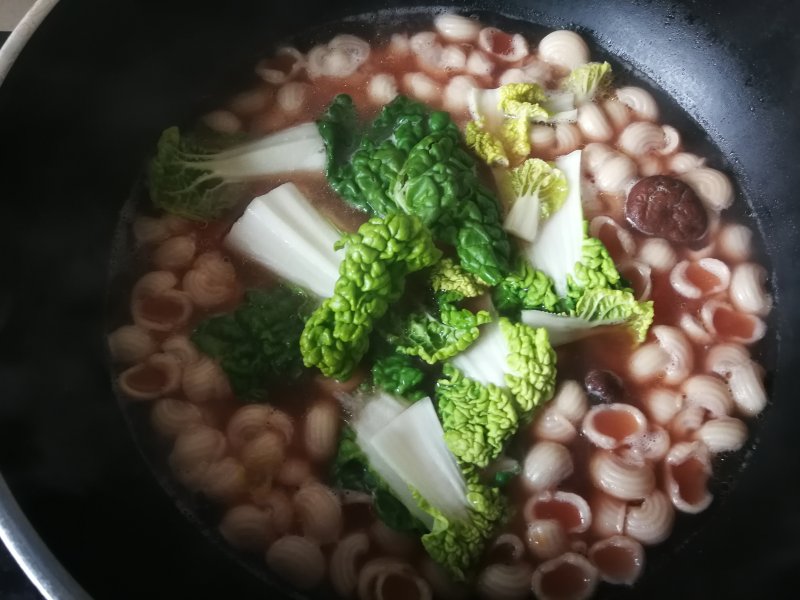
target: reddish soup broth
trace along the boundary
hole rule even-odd
[[[417,536],[392,530],[379,520],[366,494],[332,488],[330,469],[346,414],[338,400],[366,377],[365,368],[344,384],[314,374],[296,384],[273,386],[266,402],[247,404],[235,396],[222,366],[193,347],[191,331],[210,316],[231,311],[242,303],[245,290],[274,288],[280,279],[255,262],[230,251],[222,241],[246,207],[244,203],[215,221],[198,223],[165,214],[137,215],[133,229],[146,273],[129,294],[131,319],[110,334],[110,348],[119,367],[121,396],[147,404],[153,429],[171,445],[168,462],[180,484],[222,506],[221,534],[234,548],[260,557],[291,584],[303,589],[323,587],[356,598],[466,597],[474,593],[489,598],[511,590],[515,597],[590,598],[600,581],[633,583],[641,571],[642,548],[665,541],[677,513],[697,513],[709,505],[708,482],[719,454],[740,450],[747,440],[748,420],[764,408],[763,368],[752,359],[750,346],[763,336],[770,307],[761,266],[754,262],[750,229],[725,214],[733,196],[728,175],[705,166],[705,159],[682,147],[680,133],[659,120],[658,103],[645,88],[624,85],[602,93],[572,119],[531,126],[532,156],[550,161],[582,149],[583,207],[591,234],[601,240],[638,299],[655,305],[654,325],[641,345],[619,327],[557,348],[558,374],[555,396],[522,425],[508,449],[523,467],[505,489],[511,509],[508,520],[496,531],[466,584],[455,582],[427,556]],[[485,33],[477,21],[446,16],[424,29],[377,36],[360,64],[343,76],[327,63],[314,68],[313,51],[282,50],[255,68],[264,81],[203,118],[204,125],[224,133],[270,134],[317,118],[338,93],[349,93],[363,118],[372,118],[399,92],[450,114],[461,130],[471,117],[466,100],[470,86],[487,89],[514,82],[533,82],[555,91],[569,71],[589,59],[586,43],[569,31],[524,39],[514,31]],[[654,175],[672,176],[693,187],[709,216],[708,233],[691,246],[645,235],[625,219],[625,197],[635,181]],[[368,218],[335,195],[322,173],[288,173],[251,182],[249,200],[290,181],[341,231],[354,232]],[[623,384],[604,397],[583,384],[589,371],[611,371]],[[540,449],[542,459],[525,460]]]

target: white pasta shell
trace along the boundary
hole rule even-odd
[[[658,106],[651,94],[642,88],[631,86],[627,86],[618,89],[616,93],[616,97],[618,101],[630,108],[633,113],[640,119],[647,121],[657,121],[659,114]]]
[[[208,309],[217,307],[233,299],[237,292],[235,268],[217,252],[208,252],[201,255],[196,259],[192,269],[185,274],[182,281],[183,289],[197,306]]]
[[[628,367],[630,376],[638,382],[643,383],[651,381],[655,379],[663,373],[666,368],[670,365],[671,357],[669,353],[659,345],[655,343],[649,343],[639,346],[630,357]]]
[[[369,561],[360,569],[357,587],[357,597],[361,600],[377,600],[378,596],[379,581],[383,580],[384,584],[387,576],[392,575],[403,578],[414,577],[414,570],[408,563],[393,558],[381,557]]]
[[[332,401],[321,400],[314,403],[307,413],[304,425],[304,439],[306,450],[310,459],[317,462],[325,461],[331,458],[336,450],[340,420],[339,415],[339,405]]]
[[[538,46],[539,57],[546,62],[566,69],[571,70],[588,62],[590,54],[587,44],[579,34],[568,30],[556,30],[543,37]]]
[[[175,437],[183,431],[206,422],[204,412],[197,406],[185,401],[172,398],[163,398],[154,404],[150,415],[152,426],[161,434],[168,437]]]
[[[440,66],[448,73],[454,73],[463,71],[466,67],[467,55],[463,49],[456,45],[448,45],[443,48],[440,58]]]
[[[599,404],[590,409],[583,420],[582,431],[591,443],[600,448],[607,449],[614,449],[627,444],[647,430],[647,418],[638,408],[626,403]]]
[[[241,407],[232,415],[227,424],[226,433],[228,441],[234,450],[239,450],[250,441],[254,439],[268,428],[269,418],[272,408],[263,404],[249,404]]]
[[[507,85],[513,83],[525,83],[534,82],[531,77],[529,77],[523,69],[516,67],[505,70],[501,75],[499,79],[499,82],[501,86]]]
[[[268,428],[272,429],[281,433],[283,436],[287,444],[292,442],[294,431],[294,427],[292,418],[284,412],[274,408],[271,408],[268,413],[266,423]]]
[[[325,46],[317,46],[308,53],[306,66],[309,76],[313,79],[322,76],[336,78],[346,78],[353,74],[370,57],[370,45],[362,39],[348,34],[342,34],[335,37]]]
[[[185,367],[196,362],[200,359],[200,353],[191,340],[185,335],[173,335],[166,339],[161,345],[161,350],[165,353],[173,355]]]
[[[687,404],[701,407],[706,410],[714,417],[720,417],[728,415],[733,411],[734,403],[727,385],[717,377],[706,375],[694,375],[686,380],[681,387],[686,399]]]
[[[631,116],[631,112],[628,106],[615,98],[609,98],[602,101],[602,106],[610,122],[611,122],[615,129],[621,130],[630,123]]]
[[[608,157],[597,169],[595,175],[595,183],[600,191],[608,193],[620,194],[625,192],[634,181],[637,175],[638,171],[636,163],[630,158],[619,153],[615,153]]]
[[[571,600],[585,600],[593,596],[599,579],[597,569],[583,555],[572,552],[568,552],[539,565],[532,576],[532,589],[536,597],[540,600],[561,600],[567,598]],[[569,596],[561,595],[562,585],[571,591]],[[565,584],[566,579],[569,583]]]
[[[643,177],[647,177],[662,174],[663,170],[663,162],[661,156],[654,154],[647,154],[637,158],[637,162],[639,174]]]
[[[441,94],[441,88],[440,84],[426,74],[419,72],[405,74],[403,78],[403,84],[407,92],[413,97],[423,102],[431,103],[437,100]]]
[[[753,231],[745,225],[737,224],[727,224],[721,228],[718,234],[717,239],[719,251],[721,256],[726,259],[733,262],[741,262],[749,259],[752,253],[752,247]]]
[[[619,137],[618,143],[621,149],[628,154],[635,157],[639,157],[654,152],[662,150],[666,143],[663,129],[656,124],[645,121],[638,121],[630,124],[622,131]]]
[[[727,303],[713,299],[707,301],[701,309],[701,317],[706,330],[726,340],[748,344],[758,341],[766,334],[766,323],[756,315],[737,311],[734,307]]]
[[[628,536],[614,536],[597,542],[589,549],[588,557],[597,568],[602,580],[612,584],[632,585],[640,576],[645,564],[645,550],[639,542]]]
[[[648,300],[652,293],[652,271],[649,265],[635,260],[629,260],[619,265],[618,270],[621,276],[630,282],[637,300],[642,301]]]
[[[689,339],[698,344],[706,345],[711,343],[713,340],[711,335],[706,330],[702,323],[694,316],[688,313],[681,314],[679,321],[679,326]]]
[[[611,124],[608,120],[603,110],[596,104],[589,102],[582,105],[578,108],[578,112],[577,123],[585,139],[594,142],[606,142],[612,139],[614,135],[614,130]]]
[[[191,489],[198,490],[204,485],[206,472],[211,463],[221,459],[227,449],[224,436],[217,430],[204,425],[199,425],[181,433],[176,439],[169,460],[170,466],[178,479],[185,485]]]
[[[670,361],[664,372],[664,382],[670,385],[677,385],[687,378],[694,366],[694,354],[690,343],[680,329],[664,325],[658,325],[651,329],[659,344],[670,356]]]
[[[553,399],[549,402],[549,407],[553,410],[562,415],[571,423],[576,424],[582,420],[588,409],[588,401],[583,388],[576,380],[566,380],[560,384]]]
[[[545,410],[541,411],[534,421],[531,427],[531,432],[535,440],[547,440],[564,444],[571,442],[577,435],[577,431],[574,425],[561,413],[548,406]]]
[[[174,289],[178,281],[173,273],[166,271],[156,271],[144,275],[135,285],[132,291],[131,311],[134,322],[144,329],[155,331],[171,331],[184,325],[188,322],[193,310],[192,303],[186,293]]]
[[[495,65],[487,55],[479,50],[474,50],[468,55],[466,67],[468,73],[478,77],[486,77],[491,75],[495,67]]]
[[[516,562],[525,558],[525,547],[522,541],[517,535],[510,533],[505,533],[498,536],[491,545],[490,554],[495,554],[499,555],[503,558],[492,562]]]
[[[108,343],[110,352],[114,361],[125,364],[130,364],[143,361],[148,357],[156,352],[157,346],[150,334],[147,330],[136,325],[123,325],[108,335]]]
[[[229,501],[245,493],[247,485],[244,467],[239,461],[232,457],[228,456],[212,463],[208,467],[203,476],[202,491],[211,498],[223,501]]]
[[[533,496],[527,501],[523,509],[523,516],[527,522],[543,519],[554,519],[558,521],[568,534],[582,533],[590,528],[592,521],[591,509],[585,499],[578,494],[562,491],[546,491]]]
[[[460,42],[472,42],[476,40],[481,29],[480,24],[475,20],[450,13],[439,15],[434,19],[434,25],[439,34],[445,39],[449,41]]]
[[[457,75],[449,80],[443,92],[443,105],[445,109],[451,112],[464,112],[468,107],[468,99],[470,95],[470,90],[479,86],[471,76],[465,75]]]
[[[294,488],[300,486],[311,479],[312,475],[310,463],[305,459],[297,457],[291,457],[283,462],[277,476],[278,481],[285,486]]]
[[[655,425],[631,440],[629,447],[622,450],[621,455],[629,460],[638,460],[643,459],[652,462],[657,462],[663,459],[669,450],[671,443],[670,435],[662,426]]]
[[[739,411],[746,416],[752,417],[757,415],[766,407],[767,397],[762,378],[760,367],[754,361],[748,361],[731,367],[728,379],[728,384],[733,398]]]
[[[182,388],[189,401],[202,404],[217,401],[229,397],[232,393],[225,373],[216,361],[204,355],[196,361],[184,367],[182,379]]]
[[[343,525],[341,503],[339,499],[329,487],[316,483],[310,483],[302,486],[294,495],[293,502],[295,511],[305,536],[315,540],[322,544],[332,543],[340,537]]]
[[[646,238],[639,247],[639,253],[636,258],[647,265],[655,271],[662,273],[670,270],[675,264],[677,260],[677,256],[673,247],[667,240],[660,238]]]
[[[490,27],[486,27],[481,29],[478,35],[478,46],[485,52],[493,56],[502,61],[511,62],[515,62],[520,60],[529,54],[529,49],[527,41],[521,34],[508,34],[496,28]],[[499,41],[500,49],[497,46]]]
[[[556,152],[559,156],[567,154],[578,148],[583,142],[583,137],[577,125],[573,123],[561,122],[556,124],[555,128],[556,144]]]
[[[600,166],[609,158],[618,154],[616,151],[606,144],[598,142],[591,142],[586,145],[582,151],[581,156],[583,168],[591,175],[595,175]]]
[[[255,72],[261,79],[267,83],[275,85],[280,85],[293,78],[305,67],[306,63],[304,56],[295,48],[283,46],[277,50],[276,55],[281,56],[287,56],[293,59],[288,69],[280,69],[271,67],[269,60],[260,61],[255,68]]]
[[[224,134],[233,134],[239,132],[242,128],[242,122],[233,112],[221,109],[210,112],[203,116],[201,120],[207,127],[216,132]]]
[[[623,533],[628,509],[628,504],[625,502],[601,492],[596,491],[590,499],[590,507],[593,515],[591,531],[597,537],[607,537]]]
[[[264,511],[253,505],[246,504],[233,507],[226,512],[218,528],[223,538],[230,544],[238,549],[252,551],[264,550],[271,535],[270,518]]]
[[[139,216],[133,221],[132,226],[134,237],[138,245],[144,245],[162,242],[172,236],[178,234],[188,232],[192,227],[191,222],[175,215],[168,214],[161,217],[156,218],[144,216]]]
[[[715,454],[726,452],[736,451],[742,448],[747,439],[748,433],[746,424],[742,421],[738,419],[730,417],[721,417],[707,421],[695,434],[695,438],[705,444],[711,453]]]
[[[196,243],[193,235],[183,235],[170,238],[161,243],[153,252],[151,256],[151,260],[154,266],[160,270],[172,271],[186,268],[191,264],[195,256],[196,250]]]
[[[681,142],[681,136],[677,129],[669,125],[663,125],[662,130],[665,140],[665,144],[658,152],[663,155],[669,155],[675,153],[679,149]]]
[[[276,104],[284,113],[291,116],[295,115],[304,109],[312,93],[312,89],[310,85],[300,82],[292,81],[284,84],[277,90],[276,97]]]
[[[697,299],[710,296],[726,290],[730,283],[730,270],[724,262],[713,258],[702,258],[696,261],[684,260],[677,264],[670,273],[670,283],[674,290],[686,298]],[[697,277],[702,277],[703,281],[698,285]],[[695,275],[691,276],[690,269],[694,271]]]
[[[726,379],[729,379],[732,369],[737,366],[750,362],[750,355],[747,349],[743,345],[734,343],[724,343],[713,346],[706,355],[705,362],[705,370],[710,373],[714,373]]]
[[[391,36],[387,49],[392,55],[399,58],[406,56],[411,52],[410,41],[408,35],[401,33],[396,33]]]
[[[665,460],[665,483],[667,491],[675,508],[683,512],[695,514],[704,510],[711,504],[713,497],[707,488],[708,479],[711,475],[711,464],[708,448],[700,442],[681,442],[671,448]]]
[[[333,588],[340,597],[347,598],[352,597],[356,589],[358,580],[358,567],[360,562],[369,549],[369,538],[364,532],[356,532],[345,537],[338,542],[330,557],[329,570],[329,575]]]
[[[612,253],[615,262],[620,262],[623,258],[633,256],[636,252],[636,245],[632,235],[629,231],[621,226],[613,219],[607,216],[598,216],[591,219],[589,231],[592,237],[599,238],[610,252],[617,244],[622,251],[621,256],[616,256],[619,252]]]
[[[730,207],[734,198],[733,187],[728,177],[720,171],[706,167],[699,167],[680,174],[680,178],[693,189],[706,208],[717,213]]]
[[[478,595],[487,600],[521,600],[529,596],[532,572],[532,567],[528,564],[523,562],[509,565],[503,564],[491,564],[484,568],[478,576],[477,585]]]
[[[532,555],[540,560],[547,560],[555,557],[565,552],[569,549],[569,539],[560,522],[554,519],[534,519],[528,523],[526,533],[526,539],[528,548]]]
[[[532,490],[539,491],[554,487],[572,474],[574,468],[570,451],[564,446],[555,442],[547,441],[540,441],[531,447],[526,456],[523,465],[523,479],[527,487]]]
[[[121,373],[118,380],[120,391],[126,396],[135,400],[152,400],[170,394],[178,389],[180,382],[182,368],[177,359],[170,354],[158,353],[148,356],[143,362],[129,368]]]
[[[629,506],[625,520],[624,533],[645,545],[656,545],[666,540],[671,533],[675,517],[675,512],[669,498],[661,490],[655,490],[649,495],[637,506]]]
[[[765,286],[767,275],[766,269],[758,264],[748,262],[737,265],[733,270],[730,286],[730,297],[732,303],[738,310],[763,316],[770,312],[772,305],[772,298],[766,291]]]
[[[285,442],[280,433],[270,430],[265,430],[256,437],[243,446],[240,452],[240,457],[246,469],[254,474],[266,476],[271,476],[276,473],[285,460]]]
[[[234,96],[230,101],[228,105],[230,110],[241,117],[250,117],[264,110],[271,99],[273,94],[272,89],[262,87],[242,92]]]
[[[372,103],[382,106],[392,101],[398,94],[398,87],[396,79],[393,75],[385,73],[379,73],[372,76],[369,82],[367,92],[369,98]]]
[[[299,590],[310,590],[321,583],[325,575],[326,568],[325,559],[318,545],[311,540],[297,535],[287,535],[276,540],[269,548],[266,553],[266,562],[270,569],[277,575]]]
[[[285,534],[292,526],[294,518],[294,512],[292,502],[288,496],[284,491],[277,489],[273,489],[265,495],[260,505],[270,517],[272,525],[276,534]]]
[[[556,136],[555,129],[549,125],[532,125],[529,138],[533,147],[537,149],[542,149],[551,148],[556,142]]]
[[[692,437],[695,432],[701,427],[706,417],[706,412],[703,407],[696,405],[687,405],[678,413],[675,416],[669,425],[669,428],[673,438],[678,440]]]
[[[433,52],[439,51],[441,48],[436,32],[430,31],[423,31],[417,33],[410,37],[409,42],[409,48],[415,55],[420,56],[430,55]]]
[[[622,500],[632,501],[642,499],[652,492],[656,484],[655,474],[651,466],[645,461],[626,460],[609,451],[599,450],[592,455],[589,466],[590,479],[597,488],[607,494]]]
[[[394,530],[378,519],[372,523],[369,529],[369,536],[382,551],[391,556],[402,558],[410,558],[418,548],[418,540],[412,536],[408,534]]]
[[[672,173],[678,174],[682,174],[688,171],[702,167],[705,165],[705,159],[691,153],[685,152],[679,152],[668,158],[667,164],[668,168]]]
[[[647,391],[643,398],[643,405],[649,416],[654,422],[663,425],[667,424],[683,408],[683,396],[679,393],[673,390],[665,388],[655,387]]]

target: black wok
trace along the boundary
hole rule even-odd
[[[0,470],[25,517],[16,511],[11,495],[0,485],[0,522],[6,538],[48,596],[111,598],[265,598],[290,594],[255,562],[251,565],[230,554],[200,523],[214,510],[191,502],[151,469],[152,449],[138,447],[113,394],[104,341],[109,273],[116,267],[112,244],[120,211],[161,128],[191,120],[249,81],[252,65],[278,41],[331,20],[376,9],[377,1],[355,0],[346,5],[314,0],[281,3],[250,0],[211,3],[179,0],[61,0],[30,39],[0,89],[0,360]],[[713,144],[725,159],[718,165],[737,177],[742,207],[757,222],[771,269],[777,306],[761,356],[769,368],[770,406],[755,425],[755,439],[739,459],[730,461],[716,485],[717,501],[705,515],[680,523],[673,540],[649,554],[648,573],[634,590],[602,589],[608,597],[631,598],[796,598],[796,573],[800,567],[800,405],[797,401],[798,348],[796,331],[800,328],[800,248],[798,191],[800,74],[800,5],[776,0],[727,2],[488,0],[469,6],[552,27],[577,27],[604,53],[661,88],[675,100],[665,116],[695,131],[698,149]],[[400,1],[391,5],[416,6],[418,1]]]

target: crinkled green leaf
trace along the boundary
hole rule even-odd
[[[471,121],[467,123],[465,131],[465,140],[468,147],[489,166],[497,166],[508,167],[510,163],[502,141],[497,137],[484,129],[480,121]]]
[[[485,284],[474,275],[468,272],[456,262],[449,258],[443,258],[433,267],[430,279],[432,288],[435,293],[446,292],[455,292],[463,298],[472,298],[478,296],[487,290]]]
[[[417,400],[426,394],[418,387],[423,383],[424,373],[415,366],[413,357],[403,354],[391,354],[376,359],[372,367],[372,378],[374,385],[391,394],[413,400]]]
[[[494,306],[501,312],[510,313],[527,309],[544,310],[550,312],[557,311],[559,300],[555,292],[552,280],[543,273],[535,269],[525,259],[520,259],[517,266],[493,291]]]
[[[506,375],[506,381],[511,392],[521,419],[527,421],[534,409],[551,399],[554,393],[556,374],[556,355],[549,341],[547,331],[542,328],[535,329],[520,323],[513,323],[507,319],[500,319],[499,325],[508,345],[509,353],[507,359],[509,371]]]
[[[467,497],[471,508],[468,519],[460,520],[449,519],[416,494],[417,500],[421,508],[434,517],[434,524],[431,531],[422,536],[422,543],[429,555],[458,581],[465,581],[484,549],[489,540],[507,517],[508,509],[506,501],[498,489],[481,484],[474,472],[468,471],[464,473],[467,486]]]
[[[192,342],[203,352],[219,361],[239,399],[247,401],[257,400],[264,396],[266,388],[270,382],[291,380],[299,377],[303,370],[299,341],[307,317],[311,311],[313,304],[303,293],[284,287],[279,287],[271,291],[254,290],[247,292],[243,303],[234,312],[208,318],[199,324],[192,333]]]
[[[345,247],[345,257],[341,264],[333,295],[317,308],[307,321],[300,340],[300,346],[305,366],[319,368],[324,375],[341,380],[348,379],[368,348],[370,335],[375,323],[402,294],[406,275],[432,265],[440,259],[441,253],[435,246],[430,232],[417,217],[398,213],[383,218],[373,217],[360,227],[357,233],[344,236],[337,244],[337,248]]]
[[[539,199],[540,219],[547,219],[563,205],[567,195],[567,183],[564,174],[541,159],[533,158],[525,161],[519,166],[510,171],[511,186],[517,201],[530,196],[535,196]]]
[[[630,291],[596,288],[586,290],[576,303],[574,316],[591,321],[626,322],[639,343],[643,342],[654,319],[654,306],[652,301],[638,302]]]

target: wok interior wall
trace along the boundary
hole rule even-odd
[[[178,510],[153,477],[134,444],[112,394],[103,338],[111,241],[118,214],[160,129],[172,123],[187,123],[249,80],[252,66],[277,36],[375,7],[365,0],[343,6],[320,2],[278,4],[252,0],[233,3],[73,0],[60,3],[27,47],[0,92],[0,178],[0,256],[5,258],[0,296],[0,468],[37,530],[76,579],[96,598],[215,597],[223,588],[238,598],[263,597],[263,583],[214,546]],[[723,15],[713,6],[656,2],[567,3],[546,0],[479,3],[476,7],[552,26],[577,26],[603,48],[652,78],[702,125],[727,157],[759,219],[775,273],[779,345],[768,353],[774,405],[763,415],[757,450],[725,503],[711,511],[703,529],[682,552],[654,558],[656,573],[636,593],[654,599],[692,590],[728,597],[776,594],[789,576],[777,557],[797,544],[800,527],[788,520],[800,496],[794,477],[800,464],[792,430],[800,411],[794,401],[792,371],[800,278],[792,261],[800,252],[795,224],[800,215],[795,203],[798,119],[790,109],[798,89],[797,8],[788,9],[775,0],[758,7],[758,15],[783,13],[784,17],[754,31],[751,2],[725,2]]]

